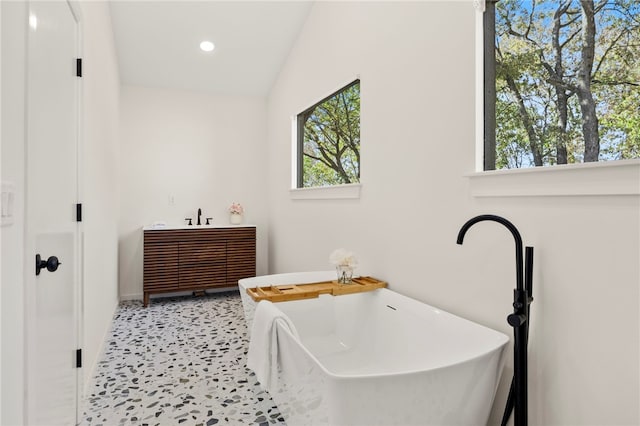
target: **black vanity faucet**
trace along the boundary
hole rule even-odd
[[[201,225],[201,217],[202,213],[201,208],[199,208],[197,214],[197,225]]]

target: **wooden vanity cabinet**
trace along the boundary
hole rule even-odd
[[[148,305],[150,295],[156,293],[183,291],[199,291],[214,288],[237,286],[239,279],[256,276],[256,227],[198,228],[189,229],[163,230],[144,230],[144,255],[143,282],[144,306]]]

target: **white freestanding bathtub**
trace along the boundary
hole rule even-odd
[[[380,289],[370,292],[339,296],[323,295],[316,299],[280,302],[275,305],[295,324],[299,339],[283,327],[279,332],[278,349],[278,385],[271,395],[289,426],[306,425],[356,426],[389,425],[483,425],[487,422],[502,370],[504,349],[509,339],[503,334],[386,289]],[[246,293],[246,287],[312,282],[335,279],[335,271],[321,272],[274,275],[241,280],[240,285],[244,310],[250,331],[255,303]]]

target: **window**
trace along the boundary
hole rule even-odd
[[[330,186],[354,183],[358,183],[360,179],[360,81],[356,80],[297,115],[297,187],[301,188]]]
[[[487,0],[484,21],[484,170],[493,170],[640,158],[640,3],[636,0]]]

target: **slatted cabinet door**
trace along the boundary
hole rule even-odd
[[[240,238],[229,239],[227,242],[227,274],[226,281],[229,286],[233,286],[238,284],[238,280],[245,278],[256,276],[256,253],[255,232],[253,236],[249,235],[237,236]]]
[[[178,243],[164,243],[161,241],[148,242],[147,234],[145,232],[144,253],[144,266],[143,270],[144,288],[145,294],[152,292],[160,292],[173,290],[178,286],[179,258]]]
[[[213,286],[222,286],[226,284],[226,263],[227,259],[226,248],[226,243],[223,241],[206,243],[192,242],[179,242],[179,287],[188,289],[203,288],[209,288]]]

